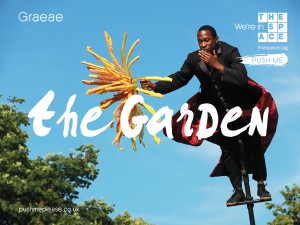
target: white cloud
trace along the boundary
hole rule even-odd
[[[286,86],[290,86],[297,87],[300,83],[300,78],[297,76],[288,76],[290,77],[286,77],[280,78],[272,79],[272,81],[278,84],[282,84]]]
[[[276,89],[272,92],[273,97],[275,98],[275,103],[276,101],[277,105],[283,106],[294,104],[299,104],[300,102],[300,87],[299,89],[300,83],[300,78],[297,76],[285,76],[284,78],[280,78],[274,79],[270,81],[276,85]]]
[[[206,141],[204,141],[201,145],[197,147],[185,145],[187,146],[183,148],[182,146],[176,148],[176,151],[183,155],[187,157],[190,157],[195,159],[208,160],[206,159],[213,160],[217,160],[218,161],[221,154],[221,150],[220,150],[219,146],[212,144]]]
[[[287,90],[286,90],[282,92],[278,93],[278,95],[275,99],[275,101],[277,104],[278,105],[283,106],[295,104],[299,104],[300,102],[300,89],[298,88],[296,89],[292,88],[288,88],[287,86]]]
[[[220,201],[213,200],[209,202],[203,202],[199,198],[199,206],[190,206],[184,209],[185,212],[189,212],[190,215],[184,214],[180,211],[167,215],[148,215],[150,214],[138,215],[148,221],[153,221],[157,225],[193,225],[204,225],[217,224],[228,225],[233,224],[244,225],[248,225],[249,223],[247,207],[245,206],[240,206],[227,208],[225,204],[220,204]],[[260,210],[256,209],[255,213],[259,211],[257,215],[257,222],[259,222],[261,215]],[[263,205],[258,208],[264,207]]]

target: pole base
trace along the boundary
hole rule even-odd
[[[263,199],[255,199],[253,200],[247,200],[240,202],[236,203],[238,204],[232,205],[227,205],[227,207],[237,206],[241,205],[250,204],[260,203],[263,202],[272,201],[272,199],[265,200]]]

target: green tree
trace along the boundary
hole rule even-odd
[[[275,218],[272,222],[268,222],[269,225],[300,225],[300,188],[298,185],[294,184],[292,188],[291,188],[287,186],[285,188],[285,192],[283,189],[280,193],[284,196],[284,201],[282,204],[276,205],[273,203],[266,203],[266,207],[270,210],[273,209],[273,214]]]
[[[9,99],[9,104],[0,104],[0,223],[5,225],[36,224],[75,224],[114,225],[112,224],[145,225],[149,224],[140,219],[133,219],[125,210],[124,215],[118,215],[114,220],[109,216],[114,210],[113,206],[110,206],[101,199],[97,200],[93,198],[77,205],[74,200],[78,199],[78,188],[89,188],[92,181],[96,179],[99,172],[97,168],[98,162],[98,154],[100,150],[91,145],[83,145],[75,149],[76,153],[71,153],[67,156],[60,154],[48,154],[45,158],[39,157],[35,159],[29,159],[29,150],[26,144],[29,135],[23,130],[23,126],[29,126],[29,121],[26,113],[18,111],[16,105],[24,102],[23,99],[13,98]]]
[[[132,218],[128,212],[129,211],[124,211],[124,215],[117,215],[114,221],[114,224],[117,225],[148,225],[148,223],[144,221],[143,220],[142,218],[138,218],[136,219]]]

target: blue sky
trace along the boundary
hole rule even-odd
[[[31,127],[26,128],[30,135],[28,145],[31,151],[30,157],[34,158],[38,155],[45,156],[47,152],[67,154],[80,144],[89,143],[100,147],[99,164],[100,174],[89,190],[81,190],[80,201],[84,201],[92,196],[96,198],[105,197],[105,201],[116,206],[116,213],[121,213],[126,209],[135,217],[143,217],[146,221],[161,225],[183,225],[231,224],[244,225],[249,224],[246,206],[227,208],[225,202],[232,193],[232,188],[227,177],[210,178],[209,174],[218,161],[221,152],[217,146],[207,143],[199,147],[192,147],[179,144],[167,138],[160,132],[158,136],[162,139],[161,145],[156,145],[150,135],[146,135],[147,150],[139,145],[136,154],[131,148],[130,139],[122,138],[123,151],[119,151],[117,147],[110,144],[115,136],[115,129],[110,129],[96,137],[90,138],[84,137],[77,127],[77,137],[63,137],[63,124],[55,124],[64,111],[69,98],[76,93],[76,99],[72,108],[78,115],[80,122],[87,111],[99,104],[103,97],[86,95],[87,86],[82,84],[81,79],[88,79],[88,70],[79,61],[97,62],[86,50],[86,46],[92,46],[94,50],[102,56],[109,58],[104,37],[104,30],[111,35],[116,53],[121,47],[123,33],[127,31],[127,47],[137,39],[141,39],[132,56],[140,55],[139,61],[135,63],[132,69],[133,76],[150,75],[165,76],[179,70],[188,53],[197,49],[196,33],[199,27],[205,24],[209,24],[215,27],[221,40],[238,47],[242,55],[277,53],[285,53],[290,61],[283,67],[267,66],[246,66],[250,77],[267,88],[273,95],[277,104],[280,116],[276,135],[266,154],[268,173],[268,189],[272,194],[274,203],[280,203],[282,198],[279,192],[286,185],[299,184],[300,177],[299,154],[298,150],[300,142],[297,119],[300,114],[300,77],[298,73],[299,61],[296,54],[299,34],[300,3],[291,0],[279,1],[242,1],[234,0],[209,2],[196,0],[176,1],[138,1],[134,0],[120,1],[89,0],[76,2],[71,0],[15,1],[1,0],[0,5],[0,24],[1,28],[0,43],[1,50],[0,61],[0,93],[4,96],[1,101],[10,96],[18,96],[27,100],[20,108],[28,112],[49,90],[55,91],[55,98],[48,110],[56,112],[53,118],[43,124],[52,127],[50,134],[45,137],[38,137]],[[240,23],[257,25],[257,16],[258,12],[288,12],[288,43],[257,43],[258,30],[235,30],[235,24]],[[176,112],[187,99],[198,91],[199,83],[194,78],[187,86],[160,99],[156,99],[144,96],[145,100],[157,109],[167,105]],[[50,23],[20,22],[17,15],[22,11],[33,14],[38,13],[61,13],[64,17],[62,22]],[[265,208],[264,204],[256,204],[254,208],[257,224],[265,224],[273,218],[272,213]],[[115,106],[111,106],[93,125],[91,129],[101,127],[109,122]],[[287,46],[289,50],[271,51],[258,50],[258,46]],[[256,197],[256,184],[251,180],[252,194]]]

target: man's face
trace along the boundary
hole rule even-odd
[[[213,49],[214,51],[219,40],[218,36],[215,37],[215,39],[212,35],[210,30],[202,30],[198,32],[197,36],[198,42],[198,46],[199,44],[200,49],[210,53],[213,53]]]

